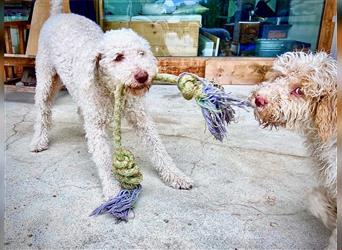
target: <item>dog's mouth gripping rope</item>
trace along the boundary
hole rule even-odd
[[[231,105],[241,108],[250,106],[249,102],[230,96],[230,94],[225,92],[223,88],[216,84],[206,79],[202,78],[190,73],[183,73],[178,76],[168,74],[157,74],[155,80],[163,82],[176,83],[183,97],[187,100],[195,99],[201,110],[209,131],[217,140],[222,141],[227,133],[226,127],[234,118],[235,112]],[[143,178],[139,168],[136,164],[132,153],[122,147],[121,138],[121,119],[125,98],[125,87],[123,84],[118,86],[115,92],[114,125],[113,135],[115,152],[113,156],[113,171],[114,175],[120,183],[122,189],[117,195],[94,210],[90,216],[107,213],[111,214],[120,221],[127,221],[129,214],[137,200],[142,188],[140,184]]]

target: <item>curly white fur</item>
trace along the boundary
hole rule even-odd
[[[337,164],[336,160],[337,96],[337,71],[336,60],[323,52],[316,53],[292,52],[288,52],[281,56],[274,62],[273,69],[276,77],[270,81],[264,83],[256,90],[251,94],[251,102],[255,104],[255,116],[263,126],[282,126],[296,131],[304,135],[306,139],[306,144],[315,162],[315,173],[317,173],[319,187],[315,188],[309,196],[309,208],[314,215],[322,220],[325,226],[333,231],[329,241],[328,249],[336,249],[336,215],[337,211],[336,204],[336,186]],[[262,102],[258,101],[260,97]]]
[[[192,181],[177,168],[161,142],[149,117],[146,113],[142,96],[148,89],[154,76],[157,72],[157,63],[146,40],[140,37],[130,29],[113,30],[103,33],[99,26],[87,18],[73,14],[55,14],[61,11],[61,0],[52,2],[51,11],[52,15],[44,24],[40,33],[38,51],[36,59],[36,66],[37,84],[35,100],[38,111],[34,134],[31,146],[31,151],[38,152],[48,148],[48,130],[51,124],[51,107],[53,99],[57,92],[59,80],[65,85],[78,106],[83,118],[89,150],[98,169],[98,173],[101,180],[105,197],[109,198],[118,192],[119,188],[118,182],[111,177],[112,157],[112,149],[108,129],[112,123],[114,102],[113,93],[118,83],[124,83],[129,91],[124,113],[128,121],[135,129],[137,133],[145,144],[154,165],[164,182],[175,188],[188,189],[192,188]],[[144,72],[148,73],[148,78],[144,84],[137,82],[136,76],[137,72]]]

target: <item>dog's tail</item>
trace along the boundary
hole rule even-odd
[[[56,15],[62,13],[63,8],[62,4],[63,0],[50,0],[50,16]]]

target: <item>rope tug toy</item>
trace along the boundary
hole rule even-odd
[[[241,108],[243,108],[251,106],[249,102],[231,96],[230,93],[226,93],[221,85],[215,83],[206,79],[190,73],[180,73],[179,77],[169,74],[157,74],[155,80],[166,82],[176,83],[183,97],[187,100],[195,99],[197,104],[200,106],[201,110],[209,131],[214,137],[216,139],[222,142],[227,133],[226,126],[231,123],[229,122],[234,121],[235,110],[230,106],[235,106]]]
[[[231,96],[219,85],[206,79],[190,73],[183,73],[178,76],[168,74],[157,74],[154,80],[170,83],[176,83],[183,97],[187,100],[195,99],[201,110],[207,125],[210,132],[217,140],[222,141],[227,133],[226,125],[233,121],[235,112],[231,105],[243,108],[250,106],[249,102]],[[89,216],[95,216],[106,213],[113,215],[119,221],[128,221],[129,212],[131,211],[142,189],[141,182],[143,178],[139,168],[134,161],[134,155],[129,151],[122,147],[121,138],[121,117],[124,105],[125,87],[122,83],[115,91],[114,124],[114,129],[113,133],[114,141],[114,147],[116,150],[113,156],[113,171],[114,175],[120,183],[121,187],[121,191],[117,195],[94,210]]]

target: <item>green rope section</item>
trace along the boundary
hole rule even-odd
[[[125,88],[124,84],[120,84],[115,91],[114,126],[113,134],[115,151],[113,157],[113,172],[115,176],[120,183],[122,188],[131,190],[137,187],[142,181],[143,177],[139,167],[135,163],[134,155],[130,151],[123,148],[121,141],[121,118],[124,106],[125,96]],[[157,74],[154,80],[170,83],[176,83],[180,91],[185,99],[188,100],[195,98],[197,102],[200,100],[203,95],[202,90],[202,86],[199,82],[197,76],[188,73],[183,75],[177,76],[170,74]]]
[[[196,101],[203,97],[202,85],[199,81],[199,77],[195,75],[190,73],[184,73],[177,76],[170,74],[163,73],[161,74],[157,74],[155,78],[153,79],[162,82],[173,83],[177,84],[178,88],[180,91],[182,95],[186,100],[190,100],[194,98],[196,99]]]
[[[142,181],[143,177],[139,167],[135,163],[134,155],[130,151],[123,148],[121,141],[121,118],[123,110],[125,98],[125,86],[122,84],[117,87],[115,92],[115,96],[114,123],[114,128],[113,132],[114,144],[115,151],[113,157],[113,172],[115,176],[120,183],[122,188],[131,190],[138,186]]]
[[[154,77],[154,81],[156,81],[166,83],[172,83],[176,84],[178,80],[178,76],[170,74],[164,73],[159,73]]]
[[[125,98],[125,88],[124,84],[120,84],[115,91],[114,124],[113,134],[115,151],[113,157],[113,164],[112,168],[114,175],[120,183],[121,187],[125,189],[131,190],[137,187],[142,181],[143,177],[139,167],[135,163],[134,155],[129,150],[122,148],[121,135],[121,118],[124,106]],[[154,80],[171,83],[176,83],[180,91],[185,99],[189,100],[193,98],[197,101],[201,99],[202,95],[202,85],[198,82],[198,78],[194,75],[190,74],[186,74],[181,76],[177,76],[169,74],[157,74]]]

